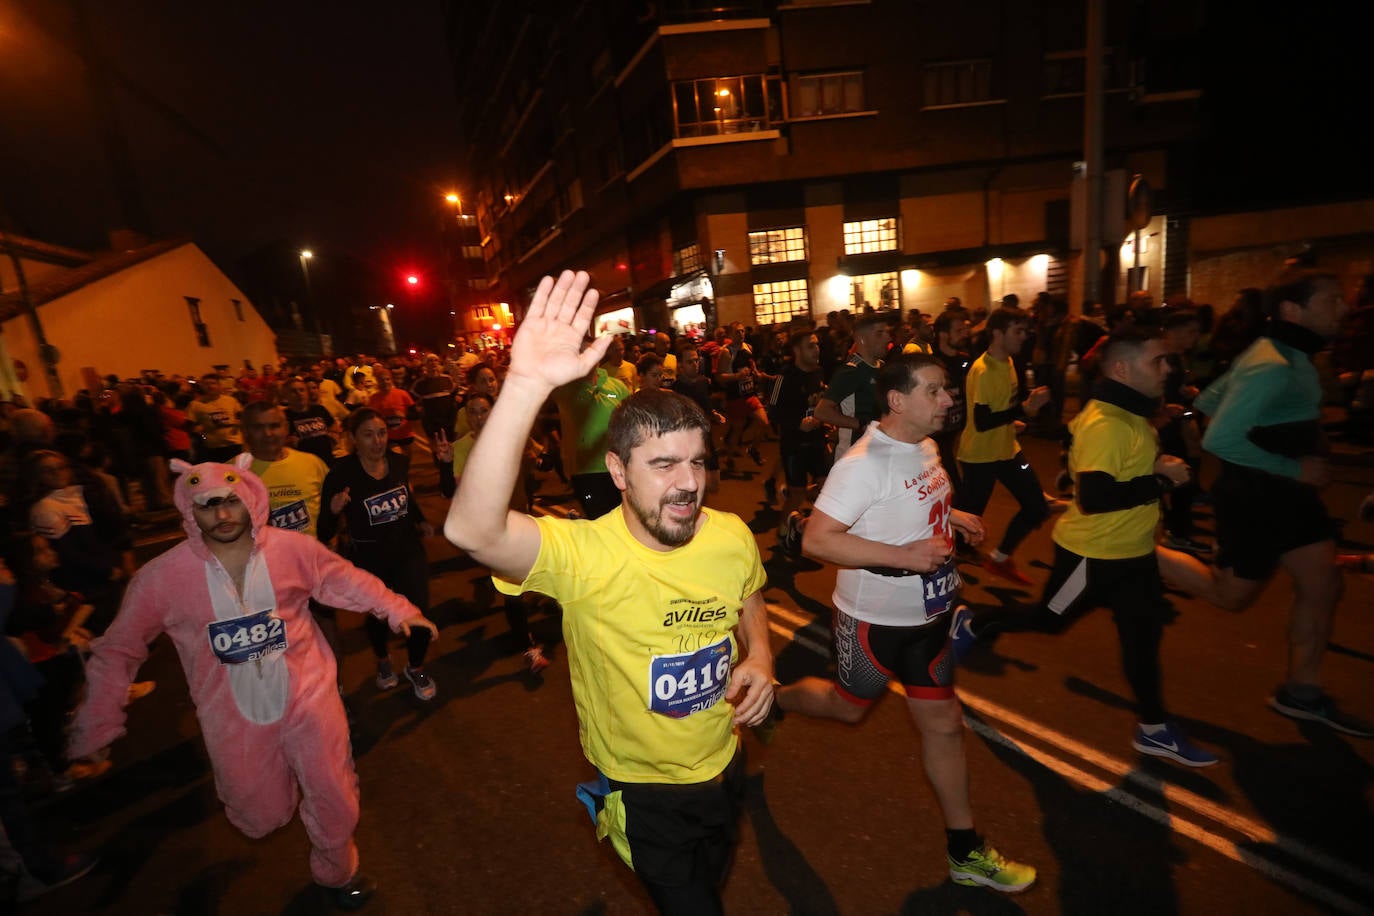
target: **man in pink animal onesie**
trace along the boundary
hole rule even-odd
[[[157,635],[169,633],[181,660],[215,776],[217,791],[231,823],[251,838],[261,837],[287,824],[298,807],[311,842],[311,873],[340,909],[361,908],[376,888],[359,870],[353,834],[359,817],[359,793],[345,713],[336,685],[334,658],[307,607],[308,598],[328,606],[376,614],[407,635],[413,626],[438,631],[412,604],[307,535],[268,526],[269,496],[262,482],[250,472],[216,462],[189,466],[177,460],[172,469],[182,471],[173,491],[188,539],[143,567],[131,581],[114,624],[93,646],[86,670],[88,690],[74,722],[69,754],[75,759],[98,753],[124,733],[127,689]]]

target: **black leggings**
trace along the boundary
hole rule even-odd
[[[354,559],[356,566],[377,576],[392,590],[404,596],[423,613],[427,613],[429,606],[429,593],[428,562],[421,545],[417,544],[407,552],[389,551],[375,555],[360,549]],[[385,620],[370,614],[365,618],[365,628],[375,656],[379,659],[388,658],[391,631]],[[411,668],[423,667],[431,636],[427,628],[413,628],[407,641],[408,663]]]
[[[1014,458],[999,461],[962,464],[963,496],[956,492],[955,508],[980,516],[984,513],[996,483],[1001,482],[1017,501],[1020,508],[1008,525],[998,549],[1001,553],[1010,555],[1029,534],[1040,527],[1048,516],[1048,508],[1040,482],[1022,453],[1018,452]]]

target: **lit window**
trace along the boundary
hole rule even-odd
[[[862,275],[848,278],[850,293],[849,307],[855,311],[870,306],[880,309],[901,309],[901,290],[898,272],[886,272],[877,274]]]
[[[785,322],[795,315],[810,315],[808,280],[797,279],[768,283],[753,284],[756,324],[765,325]]]
[[[765,87],[765,77],[761,74],[674,82],[673,87],[674,110],[678,137],[692,137],[760,131],[770,129],[770,110],[776,109],[776,104],[770,104],[771,87]]]
[[[682,276],[702,269],[700,250],[697,242],[677,249],[674,253],[674,276]]]
[[[799,76],[795,78],[794,114],[798,117],[811,117],[864,111],[863,73],[859,72]]]
[[[749,233],[750,263],[755,266],[776,263],[807,260],[808,256],[805,227],[791,227],[789,228],[757,231]]]
[[[843,227],[844,247],[846,255],[896,250],[898,246],[896,217],[884,219],[845,222]]]
[[[976,103],[993,100],[992,87],[992,63],[989,59],[946,62],[926,65],[923,69],[923,104],[926,108]]]

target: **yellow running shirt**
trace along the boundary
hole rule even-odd
[[[288,448],[282,458],[273,462],[254,459],[250,470],[261,479],[268,490],[270,499],[270,513],[268,523],[274,527],[299,531],[315,537],[319,512],[322,487],[328,468],[316,455]]]
[[[493,577],[496,587],[506,595],[534,590],[560,601],[581,744],[586,758],[608,778],[625,782],[690,784],[708,781],[723,771],[736,752],[732,705],[724,701],[724,691],[739,653],[733,634],[744,600],[762,588],[766,580],[754,536],[737,516],[703,507],[704,523],[690,542],[669,552],[654,551],[640,544],[628,530],[620,509],[592,521],[536,517],[542,539],[538,557],[526,581],[518,585]]]
[[[957,453],[958,460],[967,463],[986,463],[1014,458],[1019,449],[1013,424],[1007,424],[982,432],[977,431],[975,420],[975,404],[985,404],[993,413],[1010,409],[1018,391],[1015,368],[1010,359],[998,360],[986,352],[973,362],[969,370],[965,385],[968,420],[962,432]]]
[[[1159,448],[1157,433],[1149,420],[1114,404],[1094,399],[1089,401],[1069,425],[1072,438],[1068,462],[1069,472],[1076,479],[1078,474],[1093,471],[1109,473],[1118,483],[1152,475]],[[1055,542],[1074,554],[1093,559],[1132,559],[1152,554],[1155,546],[1155,532],[1161,514],[1158,501],[1118,511],[1083,514],[1076,500],[1054,526],[1052,537]]]

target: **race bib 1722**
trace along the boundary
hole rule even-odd
[[[933,572],[923,576],[924,591],[923,596],[925,614],[928,621],[947,612],[958,594],[963,582],[952,557],[947,562]]]
[[[286,650],[288,643],[282,619],[273,615],[272,608],[233,619],[215,621],[207,625],[208,636],[212,650],[223,665],[235,665],[264,658],[267,654]]]
[[[650,710],[672,718],[682,718],[713,706],[723,698],[728,685],[731,667],[731,643],[728,636],[720,641],[691,653],[656,656],[652,658],[650,668]]]

